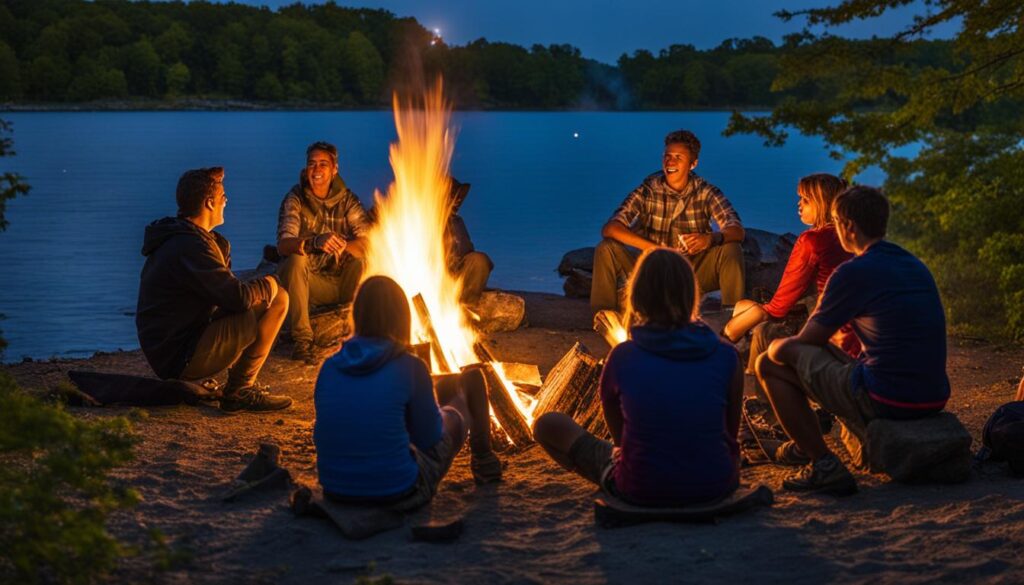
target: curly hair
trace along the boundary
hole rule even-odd
[[[688,130],[681,129],[668,133],[665,138],[665,146],[672,144],[681,144],[686,147],[691,156],[694,160],[698,159],[700,154],[701,144],[695,134]]]

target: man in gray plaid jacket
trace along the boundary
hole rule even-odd
[[[648,176],[622,203],[602,229],[603,241],[596,247],[590,303],[593,310],[621,309],[620,284],[627,279],[641,251],[659,246],[675,248],[686,254],[694,267],[701,293],[722,290],[722,307],[731,307],[743,297],[745,282],[744,260],[741,246],[745,233],[738,214],[720,190],[693,172],[698,162],[700,142],[691,131],[679,130],[666,135],[661,171]],[[717,224],[719,231],[712,230],[711,220]]]
[[[279,276],[292,301],[288,310],[288,322],[295,345],[291,358],[312,365],[318,361],[314,346],[309,314],[309,306],[351,303],[363,271],[366,246],[365,236],[369,226],[366,213],[359,200],[338,175],[338,151],[334,145],[324,142],[315,142],[307,148],[306,167],[300,172],[299,181],[284,197],[279,212],[277,249],[282,259],[278,269]]]

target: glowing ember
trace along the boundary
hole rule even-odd
[[[398,141],[390,146],[390,160],[395,178],[386,195],[375,193],[377,220],[369,235],[366,277],[379,274],[387,275],[399,283],[410,297],[422,295],[422,306],[411,308],[414,319],[413,341],[430,342],[430,324],[444,358],[431,351],[434,372],[458,371],[461,367],[482,361],[474,350],[476,335],[458,301],[462,283],[446,269],[444,232],[451,211],[449,166],[454,147],[454,136],[450,126],[451,106],[443,97],[442,85],[439,79],[436,86],[418,100],[401,101],[396,94],[393,102]],[[519,393],[507,379],[498,363],[491,362],[504,388],[528,424],[532,424],[532,399]],[[424,321],[425,313],[429,315],[429,323]]]

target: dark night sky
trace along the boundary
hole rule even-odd
[[[786,34],[800,31],[802,22],[785,23],[772,15],[779,9],[795,10],[834,4],[828,0],[787,0],[776,2],[756,0],[521,0],[500,2],[493,0],[355,0],[338,2],[342,5],[386,9],[400,16],[413,16],[426,28],[438,28],[448,44],[461,45],[482,37],[492,41],[505,41],[529,47],[533,44],[569,43],[580,48],[584,56],[613,64],[621,54],[643,48],[655,52],[672,44],[691,44],[701,48],[712,48],[727,38],[744,38],[759,35],[778,41]],[[922,9],[913,5],[868,23],[858,23],[835,31],[843,36],[864,37],[890,34],[909,22],[912,14]],[[296,0],[243,0],[249,4],[276,7],[291,4]],[[953,31],[947,27],[941,34],[950,35]]]

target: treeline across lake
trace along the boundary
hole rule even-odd
[[[189,98],[377,108],[389,103],[391,91],[408,81],[421,62],[428,75],[442,73],[459,108],[553,109],[570,108],[630,109],[741,108],[773,106],[785,95],[770,90],[780,62],[792,43],[776,45],[768,39],[730,40],[711,50],[699,50],[689,45],[674,45],[656,55],[644,49],[620,58],[616,67],[588,59],[570,45],[524,47],[480,39],[463,46],[448,46],[412,18],[399,18],[388,11],[344,8],[332,3],[313,6],[297,4],[277,9],[203,2],[136,2],[124,0],[7,0],[0,5],[0,101],[20,103],[92,102],[98,100],[174,100]],[[944,42],[922,42],[912,61],[921,67],[948,57]],[[812,87],[799,90],[813,98]]]

